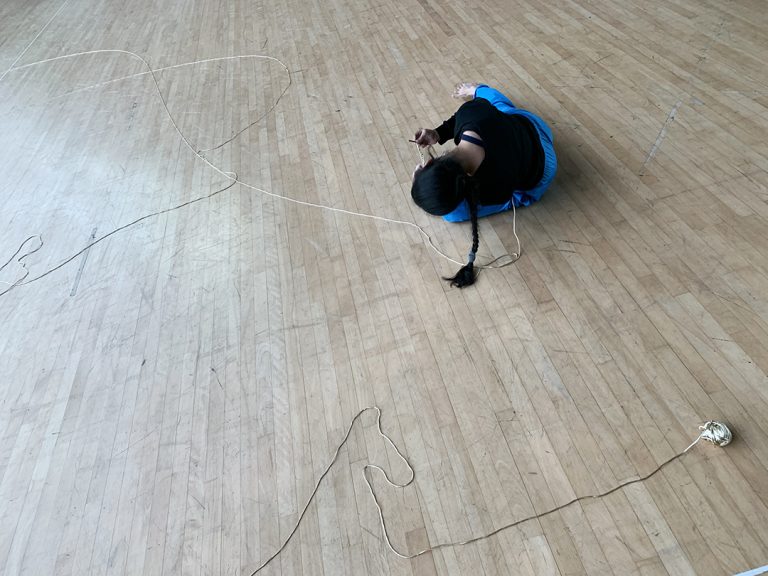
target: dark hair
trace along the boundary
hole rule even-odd
[[[459,204],[463,198],[460,193],[458,180],[465,176],[464,170],[457,161],[449,157],[440,157],[429,163],[415,175],[412,186],[411,193],[414,202],[421,208],[432,215],[443,216],[453,211]]]
[[[474,262],[478,250],[479,244],[478,217],[477,212],[477,183],[475,179],[466,175],[460,180],[461,193],[467,201],[469,209],[472,229],[472,244],[471,249],[468,255],[468,263],[460,269],[454,277],[443,279],[449,282],[453,286],[460,288],[471,285],[475,282],[476,276],[474,272]]]
[[[467,264],[459,270],[453,278],[443,278],[453,286],[461,288],[473,284],[475,280],[474,263],[479,244],[479,239],[477,213],[477,183],[475,179],[467,175],[457,161],[449,157],[441,157],[430,163],[415,175],[411,190],[412,198],[418,206],[430,214],[441,216],[451,213],[465,199],[468,204],[472,228],[473,241]]]

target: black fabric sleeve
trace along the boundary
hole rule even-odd
[[[449,140],[453,139],[454,135],[455,123],[455,113],[451,118],[443,122],[440,126],[435,129],[438,134],[438,143],[442,145]]]

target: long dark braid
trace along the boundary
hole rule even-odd
[[[474,178],[465,175],[457,179],[457,186],[461,186],[461,192],[467,201],[469,209],[472,228],[472,246],[468,256],[468,263],[460,269],[453,278],[443,278],[453,286],[461,288],[472,285],[475,281],[474,263],[479,245],[479,236],[477,206],[477,184]]]

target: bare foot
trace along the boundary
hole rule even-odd
[[[478,87],[478,83],[468,82],[463,82],[456,85],[453,92],[452,96],[457,99],[460,99],[466,101],[472,100],[474,97],[476,88]]]

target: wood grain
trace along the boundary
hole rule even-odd
[[[0,264],[30,235],[42,236],[43,249],[0,270],[1,292],[26,273],[36,279],[96,239],[143,216],[158,213],[110,236],[57,270],[0,298],[0,575],[248,575],[285,541],[354,414],[373,403],[383,408],[383,427],[414,465],[416,482],[398,493],[373,477],[394,545],[404,552],[475,537],[583,495],[598,493],[646,473],[685,448],[706,419],[726,420],[737,437],[724,451],[703,443],[652,479],[519,525],[480,543],[444,549],[407,562],[388,553],[361,473],[366,462],[383,466],[400,482],[408,472],[378,435],[370,413],[356,426],[293,539],[263,575],[618,575],[657,576],[732,574],[764,564],[768,551],[768,131],[768,14],[759,0],[650,2],[516,1],[280,2],[113,2],[9,0],[0,9]],[[98,52],[35,64],[59,56],[101,50],[133,51],[151,64],[172,118],[197,151],[247,184],[299,200],[416,223],[446,252],[460,259],[470,244],[469,229],[424,215],[410,202],[410,173],[419,159],[408,139],[420,126],[433,126],[453,112],[452,85],[465,79],[488,82],[551,122],[560,163],[558,178],[541,202],[516,215],[524,256],[512,267],[482,272],[476,285],[460,292],[440,280],[455,267],[432,252],[414,228],[298,205],[240,185],[190,204],[230,184],[184,145],[140,60],[128,53]],[[481,262],[516,249],[511,213],[481,221]]]

